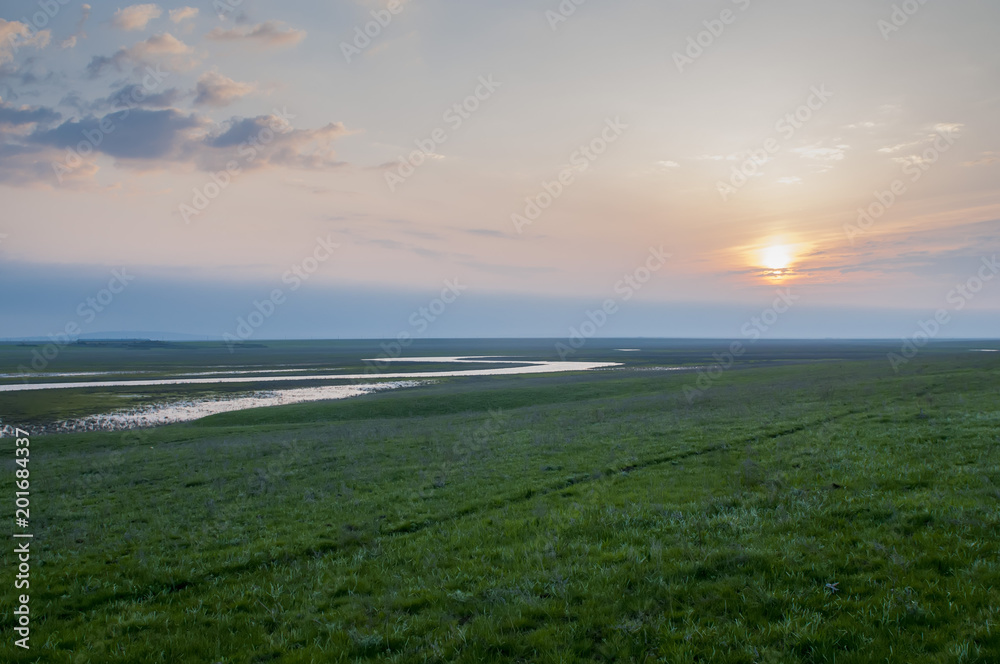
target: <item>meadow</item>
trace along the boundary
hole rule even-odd
[[[683,391],[725,343],[617,340],[590,344],[572,359],[623,361],[621,368],[583,373],[439,380],[431,385],[349,399],[222,414],[186,424],[126,432],[31,437],[32,540],[32,649],[13,648],[12,546],[4,546],[0,662],[706,662],[775,664],[789,662],[1000,662],[1000,354],[970,351],[995,345],[938,342],[894,373],[886,358],[891,343],[760,342],[693,401]],[[217,347],[179,344],[175,349],[73,349],[61,370],[115,366],[149,370],[229,363]],[[298,362],[353,367],[378,344],[284,342],[246,350],[232,364]],[[5,424],[17,408],[33,422],[108,403],[68,390],[64,395],[0,396]],[[552,342],[427,342],[412,349],[420,354],[499,354],[552,359]],[[2,491],[13,497],[14,459],[12,439],[2,439]],[[18,350],[0,348],[0,367],[16,366]],[[691,371],[656,371],[665,366],[689,366]],[[4,517],[13,520],[12,500],[6,498]]]

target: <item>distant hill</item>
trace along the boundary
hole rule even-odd
[[[220,341],[222,337],[216,336],[185,334],[179,333],[152,331],[108,331],[83,334],[75,338],[79,341],[120,341],[125,340],[148,341]],[[46,342],[52,340],[47,336],[34,336],[32,337],[2,338],[0,342]]]

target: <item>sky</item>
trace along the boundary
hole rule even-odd
[[[444,337],[452,336],[909,337],[938,321],[931,336],[996,338],[1000,319],[1000,124],[1000,4],[975,1],[629,0],[548,0],[477,3],[440,0],[233,0],[144,3],[6,0],[0,14],[0,338],[130,331],[247,338]]]

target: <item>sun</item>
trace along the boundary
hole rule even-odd
[[[758,251],[757,264],[764,268],[762,276],[773,279],[783,279],[792,275],[793,271],[793,265],[796,261],[795,253],[795,246],[786,244],[769,244]]]
[[[737,250],[747,273],[753,274],[755,279],[762,279],[770,282],[796,279],[802,276],[799,269],[802,262],[809,254],[809,245],[795,237],[787,235],[772,235],[759,238],[757,242],[739,247]]]
[[[792,262],[792,255],[789,247],[785,245],[774,245],[764,249],[762,253],[762,265],[772,271],[782,271],[788,268]]]

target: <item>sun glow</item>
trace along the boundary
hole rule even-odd
[[[784,245],[777,245],[765,248],[762,253],[762,265],[768,269],[774,271],[779,271],[787,269],[792,264],[792,258],[790,248]]]
[[[755,264],[763,268],[761,276],[773,279],[781,279],[791,276],[796,259],[796,245],[775,243],[764,245],[756,251]]]

